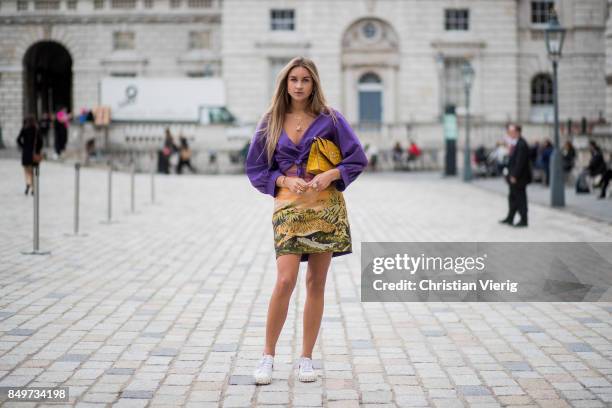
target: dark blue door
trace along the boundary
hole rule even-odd
[[[381,91],[367,91],[361,90],[359,93],[359,121],[362,122],[378,123],[382,122],[382,106]]]

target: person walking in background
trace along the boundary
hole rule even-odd
[[[378,148],[373,144],[366,144],[364,148],[364,151],[368,160],[370,169],[374,172],[377,170],[378,154]]]
[[[57,111],[54,122],[54,126],[55,136],[54,143],[56,158],[59,158],[65,149],[67,144],[68,138],[68,129],[70,120],[70,116],[67,112],[65,108],[61,108],[61,109]]]
[[[475,176],[482,176],[486,177],[492,174],[489,164],[488,157],[489,155],[485,146],[481,144],[474,150],[473,157],[473,162],[476,167],[474,173]]]
[[[599,176],[601,176],[600,181],[593,187],[601,187],[601,192],[599,198],[605,198],[608,185],[612,174],[605,161],[602,150],[598,144],[594,141],[590,139],[589,143],[589,147],[591,155],[591,158],[588,165],[585,169],[592,178]]]
[[[508,147],[503,141],[497,141],[495,149],[490,153],[487,159],[491,163],[494,168],[494,175],[497,176],[501,175],[508,162],[508,156],[509,152]]]
[[[392,150],[392,157],[394,165],[394,170],[397,170],[401,168],[403,159],[403,149],[400,143],[401,142],[396,142]]]
[[[409,147],[407,149],[408,157],[408,161],[412,161],[416,159],[421,156],[422,152],[419,146],[412,140],[411,139]]]
[[[602,150],[599,146],[595,141],[591,140],[589,143],[589,148],[591,156],[590,160],[586,169],[591,177],[596,177],[604,174],[607,168],[603,154]]]
[[[173,137],[169,128],[165,128],[165,134],[164,143],[158,157],[158,171],[165,174],[170,174],[170,168],[171,156],[177,152],[177,146],[175,145]]]
[[[274,196],[274,212],[272,217],[277,270],[277,281],[268,307],[265,342],[263,354],[253,374],[257,385],[271,383],[276,345],[286,319],[289,302],[297,280],[300,262],[308,261],[306,281],[307,292],[304,312],[302,349],[297,375],[298,381],[309,382],[318,379],[312,363],[312,353],[319,331],[323,314],[326,277],[332,257],[349,254],[353,251],[346,207],[342,191],[359,176],[367,164],[367,158],[359,140],[347,121],[339,112],[327,105],[315,63],[308,58],[296,57],[289,62],[277,76],[276,86],[270,106],[259,122],[248,153],[245,169],[251,183],[259,192]],[[313,142],[316,136],[327,140],[329,149],[335,144],[340,153],[339,163],[314,175],[306,171],[312,169],[306,165]]]
[[[92,158],[96,159],[98,155],[97,148],[96,150],[95,138],[91,138],[86,141],[85,148],[85,165],[89,165]]]
[[[608,168],[607,168],[605,172],[602,174],[601,187],[601,192],[599,196],[597,197],[600,199],[605,199],[606,197],[607,190],[610,180],[612,177],[612,169]]]
[[[189,146],[186,137],[180,136],[179,140],[180,144],[178,153],[179,155],[179,161],[177,167],[177,174],[182,174],[182,170],[184,166],[188,167],[192,173],[195,173],[196,171],[191,164],[190,160],[192,155],[192,152]]]
[[[506,177],[509,186],[508,205],[508,213],[506,217],[499,222],[503,224],[512,225],[516,227],[528,227],[528,209],[526,189],[527,185],[532,181],[532,175],[529,157],[529,148],[527,143],[521,133],[521,126],[517,124],[512,124],[508,126],[508,134],[511,144]],[[513,224],[515,215],[518,210],[520,217],[518,224]]]
[[[576,153],[575,149],[571,141],[569,140],[565,142],[561,152],[562,156],[562,169],[563,167],[565,181],[568,182],[572,171],[575,165]]]
[[[542,169],[544,176],[542,181],[545,186],[549,186],[550,174],[550,160],[554,149],[552,143],[549,139],[546,139],[543,144],[539,153],[538,166]]]
[[[22,155],[21,158],[22,165],[24,169],[26,185],[25,194],[27,195],[30,190],[33,196],[34,193],[33,178],[33,168],[39,165],[41,158],[41,152],[43,145],[43,141],[38,129],[37,122],[33,115],[29,115],[24,119],[22,128],[17,139],[17,143],[21,150]]]

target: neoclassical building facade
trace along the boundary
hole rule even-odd
[[[45,111],[54,111],[62,107],[76,113],[82,108],[92,108],[100,103],[100,80],[107,77],[162,77],[166,78],[222,76],[221,47],[221,0],[164,1],[160,0],[89,0],[3,1],[0,6],[0,124],[3,129],[5,144],[12,146],[24,114],[31,113],[38,115]]]
[[[516,0],[406,0],[266,1],[225,0],[223,8],[223,66],[232,108],[240,116],[255,120],[266,107],[274,84],[274,75],[294,54],[312,57],[319,66],[326,94],[331,104],[340,108],[353,124],[380,124],[374,127],[364,126],[362,132],[387,147],[394,141],[403,141],[409,138],[434,146],[442,144],[442,126],[439,120],[447,104],[455,105],[460,121],[466,112],[461,66],[466,62],[475,70],[475,77],[470,96],[470,110],[476,140],[489,144],[501,135],[505,122],[512,120],[522,122],[534,138],[551,137],[550,123],[553,119],[551,65],[545,49],[544,31],[554,7],[567,33],[560,73],[560,114],[562,120],[572,119],[576,124],[584,118],[590,123],[605,115],[605,30],[609,7],[604,0],[575,1],[571,0],[544,1]],[[241,34],[247,26],[249,35]]]
[[[529,138],[551,137],[552,105],[551,65],[546,54],[543,32],[554,8],[567,32],[559,78],[560,112],[562,122],[585,120],[590,123],[612,118],[610,103],[606,103],[611,64],[606,64],[606,50],[610,48],[609,32],[606,28],[610,5],[604,0],[179,0],[5,0],[0,4],[0,120],[6,144],[12,145],[23,115],[64,106],[74,111],[99,104],[99,81],[106,76],[133,77],[220,77],[224,79],[228,109],[245,124],[257,121],[268,105],[278,71],[292,56],[305,55],[317,63],[328,101],[348,118],[367,140],[383,148],[412,139],[431,147],[443,146],[442,116],[446,105],[454,105],[461,124],[467,110],[461,68],[468,62],[475,73],[469,104],[475,142],[490,144],[500,137],[504,124],[511,120],[523,123]]]

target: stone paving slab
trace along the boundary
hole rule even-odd
[[[18,160],[1,160],[0,204],[3,211],[0,220],[0,386],[69,386],[69,404],[41,404],[37,406],[172,407],[322,406],[329,407],[603,407],[612,405],[612,303],[360,303],[360,241],[612,241],[611,226],[541,206],[531,207],[530,228],[518,230],[496,224],[505,213],[506,197],[433,174],[365,174],[345,192],[353,241],[354,254],[333,259],[327,286],[325,314],[314,354],[320,376],[315,383],[303,384],[296,380],[295,364],[301,352],[302,314],[305,298],[304,265],[290,305],[287,320],[278,344],[273,384],[257,388],[249,378],[263,347],[267,303],[276,277],[271,225],[272,199],[254,191],[244,176],[157,176],[156,181],[157,204],[150,205],[149,175],[136,175],[136,214],[130,214],[129,175],[114,174],[113,224],[101,224],[106,216],[106,173],[99,169],[82,169],[81,230],[86,237],[65,236],[72,231],[74,170],[68,165],[44,162],[42,170],[40,248],[52,252],[46,256],[21,255],[32,248],[32,198],[23,195],[23,178]],[[28,407],[34,403],[7,403],[3,406]]]

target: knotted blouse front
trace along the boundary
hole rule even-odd
[[[340,112],[334,110],[337,122],[333,122],[331,115],[322,112],[311,123],[297,144],[292,141],[283,129],[273,155],[272,164],[268,164],[265,148],[265,135],[262,131],[263,123],[258,126],[252,139],[246,159],[246,172],[251,184],[261,192],[275,197],[277,191],[276,180],[280,175],[291,176],[297,176],[308,180],[313,177],[305,170],[311,146],[315,136],[333,141],[339,147],[343,158],[337,167],[342,178],[335,181],[336,188],[340,191],[344,191],[349,184],[354,181],[367,165],[368,161],[360,141],[353,130]]]

